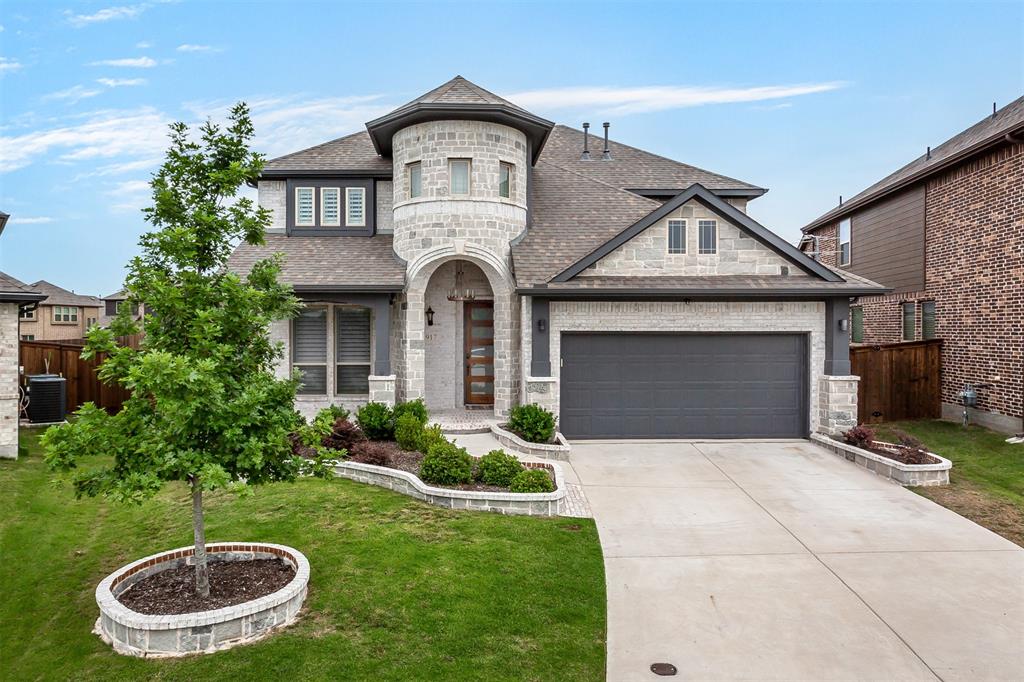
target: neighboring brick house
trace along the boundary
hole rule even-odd
[[[44,296],[33,288],[0,271],[0,458],[17,458],[18,450],[19,388],[19,314],[21,310],[34,307]]]
[[[99,322],[102,300],[96,297],[80,295],[43,280],[31,284],[31,288],[45,295],[45,299],[34,310],[23,310],[21,314],[19,335],[24,340],[51,341],[83,338],[86,330]]]
[[[958,396],[966,383],[992,385],[979,391],[978,410],[972,410],[974,421],[1007,432],[1020,432],[1024,407],[1024,96],[938,146],[804,227],[801,249],[818,257],[821,262],[870,278],[892,288],[890,295],[862,296],[854,302],[851,312],[854,342],[883,343],[938,338],[943,340],[942,400],[944,417],[958,419],[962,411]]]
[[[298,318],[273,325],[272,333],[286,348],[279,375],[303,372],[297,407],[307,414],[324,405],[424,398],[432,411],[482,408],[502,417],[517,403],[540,403],[557,413],[561,432],[570,437],[805,437],[812,431],[836,432],[856,422],[856,377],[850,377],[846,320],[850,296],[879,294],[886,289],[858,275],[840,274],[810,258],[746,215],[746,204],[767,190],[545,120],[459,77],[366,125],[366,130],[272,160],[256,180],[260,204],[273,214],[264,245],[239,245],[228,266],[245,275],[257,260],[282,254],[282,277],[307,304]]]

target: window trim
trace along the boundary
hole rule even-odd
[[[317,190],[316,186],[295,186],[294,205],[295,208],[293,219],[296,227],[317,227],[317,221],[316,206]],[[308,190],[312,193],[311,200],[311,207],[312,213],[310,222],[300,222],[300,213],[299,208],[300,202],[299,195],[304,190]]]
[[[291,178],[287,179],[286,202],[286,216],[285,231],[288,236],[371,236],[375,233],[376,217],[377,180],[363,177],[346,177],[325,175],[316,177]],[[341,226],[304,225],[294,223],[297,211],[295,190],[300,187],[313,187],[317,189],[324,187],[360,187],[365,189],[365,225],[346,227],[344,223],[344,195],[339,198],[339,215],[343,216]],[[318,207],[319,199],[315,196],[313,206]]]
[[[837,226],[837,242],[838,246],[837,261],[840,266],[847,266],[851,264],[852,260],[852,217],[847,217],[840,220]],[[843,240],[843,225],[846,224],[846,241]],[[845,244],[847,248],[845,254],[845,262],[843,248]]]
[[[34,321],[37,319],[36,316],[37,309],[35,308],[30,310],[24,309],[19,309],[19,321]]]
[[[409,199],[413,199],[422,197],[422,161],[419,160],[406,164],[406,173],[408,190],[407,192]],[[413,170],[417,171],[419,178],[419,183],[418,192],[413,193]]]
[[[23,341],[34,341],[35,339],[35,335],[33,334],[24,334],[20,335],[20,340]]]
[[[698,219],[698,255],[717,255],[718,238],[717,219]],[[703,246],[703,230],[706,225],[710,225],[713,229],[713,243],[710,248]]]
[[[901,303],[901,335],[903,341],[912,341],[916,340],[917,331],[916,316],[916,302],[912,301],[905,301]],[[909,313],[909,331],[908,328],[908,311]]]
[[[52,306],[52,324],[78,324],[79,306]],[[69,319],[61,319],[66,316]]]
[[[499,163],[498,188],[498,194],[499,198],[511,199],[513,192],[513,181],[515,170],[515,164],[501,160]],[[501,179],[502,173],[506,168],[508,172],[508,179],[507,183],[508,189],[508,194],[502,194],[502,181]]]
[[[334,186],[326,186],[320,188],[320,200],[319,204],[320,210],[320,221],[319,225],[323,227],[341,227],[341,188]],[[331,222],[327,222],[325,218],[326,214],[325,200],[328,192],[332,192],[336,194],[337,202],[337,213],[335,221]]]
[[[672,218],[667,221],[666,253],[673,255],[686,255],[688,251],[687,237],[688,239],[688,223],[686,218]],[[673,223],[681,224],[681,239],[680,237],[681,250],[672,250],[672,235]]]
[[[347,186],[345,189],[345,227],[367,227],[367,192],[365,187]],[[350,200],[350,195],[354,192],[358,192],[361,196],[361,215],[360,222],[356,222],[352,220]]]
[[[448,158],[448,164],[449,186],[449,193],[451,196],[466,197],[470,196],[472,192],[472,159],[468,158]],[[455,192],[453,186],[454,176],[452,170],[453,166],[459,163],[465,163],[467,168],[466,177],[466,192]]]

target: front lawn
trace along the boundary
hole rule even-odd
[[[914,488],[915,491],[992,530],[1024,547],[1024,444],[1012,444],[1004,442],[1008,435],[994,432],[978,426],[963,427],[955,422],[936,421],[913,421],[871,425],[880,440],[893,440],[892,428],[900,429],[921,440],[928,449],[953,461],[949,486]]]
[[[69,488],[54,489],[34,432],[21,431],[29,455],[16,462],[0,461],[0,666],[4,679],[205,680],[294,679],[593,680],[604,679],[605,599],[602,556],[595,527],[591,520],[525,518],[438,509],[386,490],[339,479],[311,479],[256,488],[255,496],[241,499],[226,491],[209,495],[206,509],[207,539],[268,541],[293,546],[306,554],[313,570],[303,619],[263,642],[211,655],[172,660],[138,660],[117,655],[90,632],[98,613],[93,591],[102,577],[132,560],[162,550],[191,544],[190,508],[185,485],[174,484],[140,507],[128,507],[95,499],[75,500]]]

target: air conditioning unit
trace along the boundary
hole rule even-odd
[[[57,375],[49,374],[28,376],[28,390],[29,402],[27,411],[30,423],[54,423],[66,421],[66,379]]]

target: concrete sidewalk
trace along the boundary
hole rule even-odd
[[[1024,679],[1024,549],[912,492],[877,477],[805,441],[780,442],[634,443],[573,443],[572,463],[596,517],[605,557],[608,598],[608,680],[659,680],[648,668],[654,662],[672,662],[683,680],[1014,680]]]

